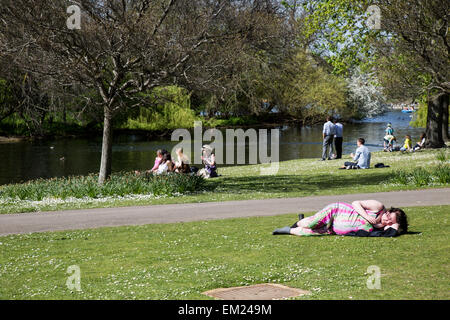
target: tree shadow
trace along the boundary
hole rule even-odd
[[[221,179],[216,181],[217,185],[222,192],[238,193],[249,192],[256,192],[261,191],[267,193],[275,193],[298,192],[304,194],[316,194],[323,190],[335,190],[355,186],[369,186],[378,185],[391,179],[392,173],[388,172],[380,172],[378,173],[373,173],[369,176],[351,175],[345,175],[335,176],[328,174],[317,174],[312,176],[304,175],[287,175],[265,176],[229,177],[221,177]]]

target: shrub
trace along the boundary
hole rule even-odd
[[[435,169],[434,174],[438,181],[443,184],[449,184],[450,182],[450,166],[446,165],[440,165]]]
[[[441,162],[446,162],[448,157],[445,149],[441,149],[436,155],[436,159]]]
[[[436,167],[428,169],[428,170],[420,167],[410,170],[406,170],[402,169],[400,170],[394,171],[391,181],[393,183],[406,185],[425,186],[429,185],[434,182],[435,183],[446,184],[450,183],[450,166],[442,163]]]
[[[423,168],[417,168],[411,172],[412,182],[417,186],[426,186],[432,181],[430,172]]]
[[[204,180],[202,177],[180,174],[158,175],[159,176],[147,174],[139,175],[128,172],[121,172],[112,175],[110,179],[102,185],[97,184],[98,176],[93,174],[86,176],[75,176],[59,178],[45,179],[39,179],[21,184],[13,184],[0,187],[0,198],[40,201],[45,198],[55,198],[66,199],[70,197],[77,198],[100,198],[108,196],[121,196],[143,194],[151,194],[155,196],[173,196],[179,194],[183,194],[200,190],[204,185]]]
[[[409,182],[409,174],[407,171],[403,170],[397,170],[393,172],[393,175],[391,179],[391,182],[399,184],[407,185]]]

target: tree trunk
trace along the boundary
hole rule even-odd
[[[445,147],[445,145],[442,134],[443,130],[443,120],[444,116],[443,107],[447,100],[447,107],[448,105],[448,95],[444,94],[440,94],[429,98],[428,103],[427,128],[426,126],[426,148],[440,148]]]
[[[448,132],[449,114],[449,96],[447,93],[443,98],[443,103],[442,108],[443,114],[442,135],[444,140],[448,140],[450,139],[449,130]]]
[[[112,162],[112,130],[113,132],[112,123],[112,117],[111,113],[107,107],[105,107],[104,116],[104,123],[102,145],[102,149],[100,169],[98,183],[102,184],[109,178],[111,174]]]

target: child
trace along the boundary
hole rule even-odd
[[[385,131],[386,135],[393,135],[394,133],[394,129],[392,127],[391,123],[389,123],[388,122],[387,127]]]
[[[158,168],[160,165],[163,158],[163,151],[159,149],[158,151],[157,149],[157,156],[156,156],[153,168],[152,167],[151,172],[155,172],[159,169]]]
[[[392,135],[386,135],[384,138],[384,151],[388,152],[386,151],[392,152],[394,143],[395,140],[396,142],[396,137]]]
[[[406,135],[405,137],[405,141],[403,147],[399,150],[402,151],[407,151],[411,152],[412,150],[412,144],[410,135]]]
[[[420,137],[420,141],[414,146],[413,151],[416,151],[420,149],[424,148],[426,140],[426,134],[424,133],[422,133]]]

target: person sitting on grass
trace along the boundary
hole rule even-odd
[[[273,235],[290,235],[303,236],[326,235],[333,235],[383,237],[392,237],[406,233],[408,228],[407,216],[403,210],[398,208],[394,208],[386,209],[382,202],[375,200],[365,200],[361,201],[355,201],[351,204],[343,202],[339,202],[330,204],[312,216],[304,218],[303,214],[298,215],[300,220],[290,227],[279,228],[273,231]]]
[[[197,175],[202,176],[205,178],[209,178],[218,177],[218,175],[216,171],[217,170],[215,156],[212,152],[213,149],[208,145],[204,145],[202,148],[202,154],[201,158],[205,167],[205,168],[202,169],[198,171]]]
[[[162,174],[174,172],[175,168],[175,167],[172,161],[171,155],[170,153],[166,151],[167,152],[163,153],[163,157],[161,163],[158,168],[155,174],[159,175]]]
[[[410,135],[406,135],[405,137],[405,141],[403,146],[401,149],[400,147],[400,151],[405,152],[403,151],[407,151],[411,152],[412,150],[412,146],[411,137]]]
[[[426,137],[426,133],[422,133],[420,137],[420,141],[416,143],[417,144],[413,147],[413,151],[416,151],[424,148],[425,147]]]
[[[387,135],[385,136],[384,137],[384,151],[387,152],[391,152],[393,148],[394,142],[395,140],[396,142],[396,137],[392,135]]]
[[[175,162],[175,172],[180,173],[190,173],[191,171],[189,163],[190,162],[188,157],[183,153],[183,148],[179,148],[176,150],[177,158],[178,156],[178,161]]]
[[[159,149],[158,149],[156,153],[157,155],[155,159],[154,165],[152,169],[149,171],[153,172],[156,172],[158,168],[162,161],[163,157],[163,150]]]
[[[364,145],[366,140],[362,138],[358,138],[360,139],[357,139],[357,145],[358,147],[355,154],[352,153],[350,156],[354,159],[352,160],[358,162],[345,162],[343,167],[340,168],[343,169],[369,169],[370,167],[371,153],[368,148]]]
[[[152,169],[148,170],[145,171],[146,174],[156,173],[160,164],[161,164],[163,157],[163,153],[165,153],[168,151],[164,150],[158,149],[156,153],[157,155],[155,159],[154,165]],[[141,172],[136,170],[135,173],[136,175],[140,175],[141,173]]]

